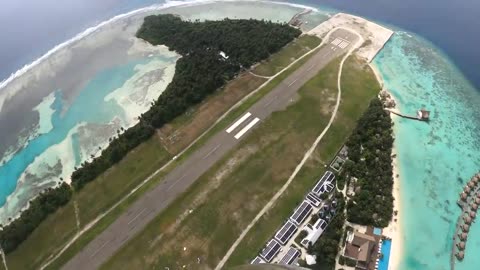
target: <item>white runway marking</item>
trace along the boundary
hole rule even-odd
[[[129,225],[133,222],[143,213],[148,209],[145,208],[141,211],[133,218],[126,224]]]
[[[229,127],[226,131],[228,133],[230,133],[236,128],[250,116],[251,114],[252,113],[248,112],[246,114],[242,116],[242,117]]]
[[[308,71],[312,69],[315,65],[313,64],[306,70]]]
[[[234,136],[236,140],[237,139],[238,139],[243,135],[252,127],[261,119],[258,118],[256,118],[253,120],[247,125],[239,132]]]
[[[104,242],[104,244],[97,249],[94,253],[92,253],[90,257],[94,257],[98,252],[100,252],[101,249],[107,245],[110,241],[111,240]]]
[[[209,156],[217,150],[221,145],[220,143],[219,145],[218,145],[215,147],[208,153],[201,159],[203,159],[207,158]]]
[[[330,43],[336,46],[342,41],[338,38],[337,38]]]
[[[338,45],[341,49],[345,49],[349,44],[349,42],[343,41]]]
[[[187,175],[185,174],[182,176],[173,183],[167,190],[168,191],[172,188],[182,179]]]
[[[298,79],[299,78],[296,79],[289,84],[288,87],[289,87],[295,83]]]

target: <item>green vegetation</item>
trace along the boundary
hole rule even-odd
[[[175,74],[172,81],[158,99],[146,113],[142,115],[140,123],[112,141],[108,148],[102,152],[101,156],[90,163],[86,163],[79,169],[72,174],[72,182],[75,189],[79,189],[119,161],[125,154],[154,133],[154,128],[159,128],[181,115],[194,105],[199,103],[230,80],[240,71],[241,67],[247,67],[266,58],[272,53],[277,51],[300,34],[300,31],[285,24],[277,24],[270,22],[254,20],[230,20],[226,19],[222,21],[190,22],[183,21],[178,17],[170,14],[147,16],[136,36],[155,45],[162,44],[168,46],[170,50],[174,50],[182,56],[177,62],[175,68]],[[222,58],[220,52],[227,54],[229,59]]]
[[[2,228],[0,235],[0,244],[4,252],[8,253],[12,251],[31,234],[34,229],[49,215],[67,203],[70,199],[72,195],[72,191],[68,185],[63,182],[57,189],[50,188],[41,193],[37,198],[31,201],[27,210],[23,211],[20,217],[16,219],[6,226]]]
[[[171,14],[145,17],[145,22],[136,35],[154,44],[165,44],[182,55],[181,59],[177,61],[175,74],[173,80],[147,113],[141,116],[140,122],[112,139],[109,146],[102,152],[101,156],[96,158],[91,162],[84,162],[81,167],[72,174],[72,185],[76,191],[81,190],[88,183],[96,179],[108,169],[119,162],[133,149],[150,138],[155,132],[155,128],[159,128],[183,113],[188,109],[204,100],[207,96],[222,86],[239,72],[243,66],[249,66],[256,62],[263,60],[299,35],[300,31],[285,24],[275,24],[270,22],[253,20],[229,20],[210,22],[185,22]],[[6,253],[11,252],[25,240],[46,218],[68,202],[72,195],[68,186],[68,197],[64,187],[49,189],[47,200],[40,195],[29,204],[36,206],[35,211],[24,211],[20,218],[6,226],[0,232],[0,243]],[[224,52],[230,57],[226,60],[219,55],[220,51]],[[101,205],[92,211],[96,214],[97,209],[112,205]]]
[[[357,179],[354,184],[357,191],[355,195],[348,203],[348,220],[351,222],[364,225],[371,225],[379,227],[386,227],[391,219],[393,214],[393,198],[392,194],[393,184],[392,162],[391,153],[393,144],[392,129],[392,123],[389,115],[384,109],[380,100],[376,98],[371,103],[368,109],[359,121],[358,125],[347,142],[349,149],[349,158],[352,162],[345,166],[343,172],[349,179],[353,177]]]
[[[344,63],[341,80],[342,86],[342,100],[336,117],[331,127],[313,153],[311,158],[307,161],[287,190],[279,199],[270,211],[264,215],[250,231],[239,245],[227,262],[226,267],[228,269],[234,266],[249,263],[263,247],[267,241],[271,238],[276,230],[291,214],[296,205],[302,200],[305,195],[313,186],[325,170],[325,165],[329,164],[355,127],[357,121],[361,115],[368,107],[368,102],[378,94],[380,87],[372,71],[369,66],[355,58],[350,58]],[[331,68],[331,63],[326,69]],[[335,88],[336,86],[336,76],[335,78]]]
[[[184,266],[188,267],[213,268],[225,253],[241,232],[278,189],[283,185],[320,132],[324,129],[329,119],[336,100],[336,84],[339,60],[333,62],[301,88],[298,97],[284,110],[275,112],[250,133],[224,158],[199,179],[195,183],[185,194],[163,213],[156,217],[145,229],[129,242],[101,268],[106,269],[129,268],[136,269],[161,268],[167,267],[176,268]],[[302,201],[302,193],[288,202],[295,205]],[[293,209],[284,209],[280,214],[287,215]],[[196,265],[198,256],[202,258],[202,266]],[[190,208],[194,211],[185,216]],[[312,178],[303,179],[311,183]],[[313,177],[318,179],[321,174],[317,174]],[[289,192],[298,192],[290,189]]]
[[[51,215],[39,225],[27,239],[15,250],[7,255],[9,269],[38,269],[47,258],[56,252],[68,242],[78,230],[83,228],[90,222],[117,202],[121,198],[127,194],[150,174],[171,159],[171,155],[167,153],[156,136],[143,143],[132,151],[121,161],[79,192],[74,192],[71,200],[64,206]],[[77,205],[79,221],[78,227],[74,209]]]
[[[310,35],[302,35],[297,39],[290,43],[283,49],[278,53],[273,54],[269,59],[263,62],[269,65],[258,65],[253,71],[255,74],[263,76],[271,76],[279,72],[293,61],[301,56],[307,52],[317,47],[321,43],[321,39],[316,36]]]
[[[325,230],[322,235],[316,243],[308,249],[308,253],[313,254],[317,256],[317,264],[308,266],[309,268],[321,270],[326,269],[334,269],[336,256],[339,250],[340,242],[343,232],[342,228],[345,221],[345,216],[344,212],[345,206],[345,202],[342,194],[338,194],[336,197],[337,203],[336,214],[330,222]]]

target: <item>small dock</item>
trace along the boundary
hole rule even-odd
[[[430,111],[424,110],[426,109],[421,109],[417,111],[417,115],[416,116],[406,115],[392,109],[387,109],[387,110],[396,115],[400,116],[400,117],[414,120],[428,122],[430,119]]]
[[[458,206],[461,208],[462,212],[457,220],[455,234],[453,237],[453,243],[452,247],[450,264],[451,266],[451,270],[454,270],[456,260],[462,261],[465,255],[466,243],[468,239],[468,235],[470,227],[474,221],[476,217],[477,212],[480,205],[480,172],[474,175],[465,186],[463,190],[460,194],[460,198],[457,202]]]
[[[304,9],[304,10],[294,15],[291,20],[290,20],[288,24],[295,27],[300,27],[302,23],[302,20],[301,22],[300,17],[309,13],[313,10],[310,9]]]

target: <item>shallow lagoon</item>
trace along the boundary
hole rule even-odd
[[[480,146],[480,115],[476,107],[480,102],[480,94],[462,75],[443,54],[431,44],[417,36],[399,31],[374,61],[380,71],[387,87],[397,99],[400,111],[410,114],[423,107],[432,111],[432,120],[429,124],[395,118],[396,145],[400,162],[402,207],[404,211],[401,222],[405,237],[404,259],[399,269],[448,269],[455,222],[460,212],[455,202],[464,183],[480,166],[479,150]],[[58,140],[57,159],[60,152],[67,153],[68,157],[62,157],[62,164],[79,164],[84,159],[102,143],[88,138],[104,133],[105,141],[114,134],[119,125],[126,125],[133,115],[134,105],[127,109],[129,102],[123,98],[130,88],[128,79],[148,72],[149,63],[160,60],[165,64],[164,68],[174,66],[175,54],[162,59],[169,52],[143,47],[132,54],[124,53],[135,46],[125,40],[129,45],[116,51],[109,52],[100,63],[94,62],[99,71],[94,74],[74,74],[84,78],[82,87],[66,93],[61,100],[56,94],[53,104],[51,95],[59,88],[40,89],[42,94],[28,105],[28,110],[37,109],[33,123],[44,123],[26,127],[43,137],[50,128],[48,118],[53,117],[51,123],[54,129],[60,127],[57,121],[69,115],[69,109],[83,111],[86,106],[79,106],[82,95],[87,95],[88,83],[98,83],[94,88],[98,90],[109,83],[98,78],[102,73],[117,70],[111,77],[122,81],[99,96],[105,104],[110,104],[110,109],[104,112],[103,117],[90,119],[90,130],[77,119],[61,132],[65,138]],[[275,4],[275,12],[271,12],[271,6],[264,3],[246,4],[229,2],[169,9],[162,12],[174,12],[192,19],[214,19],[228,16],[240,18],[251,17],[285,21],[302,8]],[[46,182],[40,179],[21,182],[2,210],[2,218],[15,212],[21,204],[18,198],[29,198],[41,187],[55,184],[59,176],[53,177]],[[480,227],[473,224],[464,262],[457,264],[457,269],[473,269],[480,264],[480,258],[474,255],[480,251]],[[92,39],[83,45],[90,50],[99,44],[98,40],[108,40],[108,34],[115,31],[107,28],[97,34],[105,38]],[[307,16],[311,23],[308,27],[327,18],[330,10],[324,12],[320,10]],[[113,52],[127,57],[116,59],[130,59],[125,62],[112,60]],[[113,45],[100,42],[105,53]],[[54,155],[44,153],[45,160],[55,160]],[[65,53],[60,59],[70,59],[71,53]],[[15,188],[16,181],[9,180],[10,188]],[[41,71],[51,74],[52,70],[47,67]],[[36,166],[36,174],[46,167]],[[56,74],[60,77],[75,73],[64,73]],[[134,18],[129,22],[133,24],[138,23]],[[27,132],[25,137],[31,138],[32,134]],[[168,75],[163,82],[168,84]],[[77,51],[87,53],[86,49]],[[160,58],[151,58],[152,54]]]

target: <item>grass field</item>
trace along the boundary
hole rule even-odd
[[[253,71],[255,74],[263,76],[271,76],[279,72],[285,67],[296,59],[310,50],[318,46],[321,42],[320,38],[316,36],[308,35],[302,35],[296,40],[287,45],[282,51],[274,55],[264,62],[267,64],[257,66]]]
[[[356,121],[368,107],[369,101],[379,92],[380,87],[369,67],[362,62],[354,58],[349,58],[344,65],[342,77],[342,101],[336,118],[329,130],[316,149],[314,153],[296,177],[288,189],[279,199],[276,205],[264,216],[255,225],[240,244],[227,262],[226,268],[248,263],[254,258],[276,231],[291,214],[297,203],[302,200],[304,196],[324,172],[326,170],[324,166],[330,163],[336,153],[346,140],[356,125]]]
[[[105,269],[162,269],[166,267],[177,269],[186,265],[191,269],[212,269],[243,229],[286,180],[299,162],[310,145],[327,124],[334,106],[337,92],[336,85],[339,60],[331,63],[314,78],[302,87],[296,100],[286,109],[275,113],[258,127],[224,158],[199,179],[182,197],[178,199],[172,208],[159,215],[135,238],[130,241],[101,268]],[[200,264],[196,263],[200,258]],[[190,208],[193,212],[189,213]]]
[[[244,73],[224,87],[223,91],[219,91],[160,131],[157,136],[133,150],[125,159],[88,185],[80,192],[74,195],[74,200],[58,211],[41,224],[27,240],[15,251],[7,255],[7,261],[9,269],[37,269],[53,254],[59,251],[64,244],[77,233],[77,220],[75,216],[75,203],[78,208],[79,224],[81,228],[116,203],[142,181],[146,177],[164,164],[216,121],[217,118],[239,100],[262,84],[266,79],[255,77],[249,73]],[[103,219],[93,228],[88,231],[81,237],[61,256],[47,269],[57,269],[107,227],[133,202],[146,191],[160,182],[164,174],[168,172],[168,169],[161,173]],[[242,107],[253,103],[269,91],[309,58],[307,57],[295,66],[289,69],[247,101]],[[217,128],[207,134],[202,141],[198,142],[194,148],[199,146],[216,132]],[[291,49],[288,44],[279,54],[292,54]],[[229,119],[236,117],[235,111],[221,123],[228,124]],[[171,141],[173,133],[177,134],[184,134],[184,136],[175,136],[176,140]],[[181,157],[184,158],[194,151],[189,151]],[[180,159],[169,167],[170,169],[182,160]],[[306,48],[296,46],[300,51]],[[262,63],[268,67],[272,63]]]

